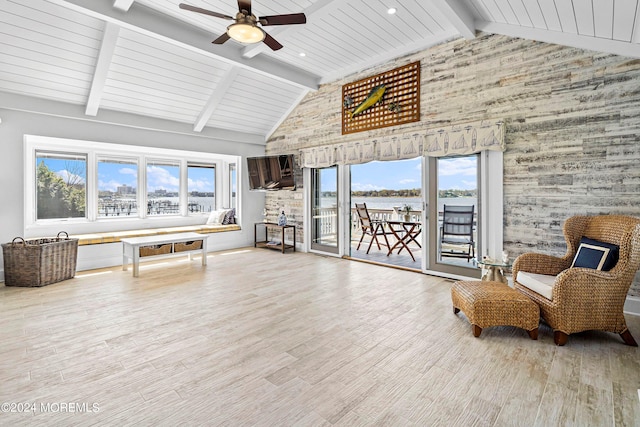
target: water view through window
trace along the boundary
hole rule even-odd
[[[377,161],[351,166],[351,207],[355,206],[355,203],[366,203],[368,209],[383,210],[394,212],[394,208],[400,209],[408,205],[414,215],[421,210],[422,203],[421,194],[421,185],[422,167],[421,158],[396,161]]]
[[[427,181],[428,194],[423,195],[423,161],[421,157],[411,159],[394,161],[378,161],[350,166],[351,184],[350,204],[351,210],[351,242],[356,245],[362,241],[368,243],[365,248],[352,247],[352,256],[406,267],[419,269],[422,255],[421,234],[426,224],[422,224],[423,214],[423,200],[438,211],[429,215],[438,221],[429,222],[439,231],[431,235],[434,240],[442,226],[444,206],[473,206],[477,214],[478,159],[476,155],[459,157],[440,158],[436,161],[428,160],[433,174]],[[373,221],[382,221],[383,225],[377,231],[376,239],[362,234],[361,219],[355,209],[355,205],[366,203],[368,214]],[[439,261],[459,265],[462,259],[438,257]],[[458,254],[458,248],[455,244],[446,247]],[[327,193],[326,202],[331,203],[331,195]],[[475,249],[475,242],[464,247]],[[374,242],[370,251],[367,246],[370,241]],[[438,243],[437,248],[438,254],[442,247]],[[378,249],[378,241],[381,246],[389,245]],[[399,243],[407,235],[411,236]]]
[[[98,161],[98,217],[126,217],[137,216],[138,212],[137,205],[137,192],[138,166],[136,161],[130,160],[105,160]]]
[[[438,226],[438,262],[455,266],[474,267],[471,261],[477,253],[478,235],[477,221],[478,207],[478,155],[437,159],[437,200],[439,221]]]
[[[422,209],[421,188],[421,158],[399,161],[373,162],[351,166],[351,205],[366,202],[368,208],[392,210],[396,207],[410,206],[414,213]],[[477,160],[475,156],[438,159],[438,212],[442,213],[444,204],[452,204],[477,205]],[[332,198],[327,198],[328,203]]]
[[[189,212],[209,212],[215,209],[215,167],[212,165],[196,165],[190,164],[187,169],[188,177],[188,208]]]
[[[179,199],[180,175],[180,165],[160,162],[149,162],[147,165],[147,215],[151,216],[162,215],[178,215],[180,211]]]

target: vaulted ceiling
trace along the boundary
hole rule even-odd
[[[254,0],[252,7],[257,16],[305,12],[307,24],[265,27],[266,31],[285,47],[273,52],[265,44],[243,45],[232,40],[220,46],[210,43],[226,30],[229,21],[178,8],[180,2],[234,16],[237,11],[236,0],[0,0],[0,108],[37,110],[38,100],[82,106],[85,116],[98,118],[110,111],[157,118],[189,125],[194,133],[210,130],[254,136],[254,141],[264,142],[308,92],[317,90],[320,84],[333,81],[391,59],[460,37],[471,39],[479,31],[549,42],[631,57],[640,58],[640,0]],[[390,6],[398,11],[394,14],[387,13]]]

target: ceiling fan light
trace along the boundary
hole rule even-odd
[[[241,43],[249,44],[256,43],[263,41],[265,37],[265,32],[260,28],[254,25],[243,23],[234,23],[227,28],[227,34],[233,39]]]

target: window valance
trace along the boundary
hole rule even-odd
[[[504,128],[502,120],[497,122],[480,122],[462,125],[458,125],[447,128],[428,130],[425,137],[426,140],[424,150],[426,156],[437,157],[456,155],[466,155],[475,153],[486,150],[505,151],[504,138]]]
[[[399,160],[424,156],[439,157],[471,154],[486,150],[505,151],[504,136],[504,126],[502,121],[493,122],[484,121],[440,128],[429,129],[425,132],[406,133],[361,141],[355,141],[309,148],[300,150],[302,167],[319,168],[337,165],[359,164],[377,160],[384,161]]]

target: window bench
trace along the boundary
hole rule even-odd
[[[175,233],[192,232],[203,234],[242,230],[239,224],[229,224],[227,225],[198,225],[144,229],[140,229],[121,231],[80,234],[70,235],[70,237],[79,239],[78,246],[91,245],[120,242],[124,238],[128,238],[159,235]]]

